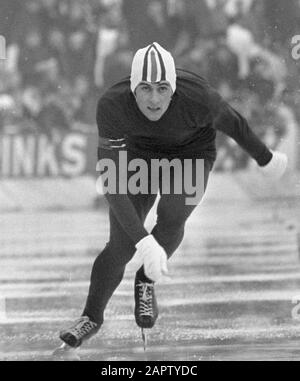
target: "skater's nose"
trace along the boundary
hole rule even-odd
[[[152,89],[152,91],[150,93],[149,97],[149,101],[151,106],[155,106],[159,104],[160,102],[160,95],[157,89]]]

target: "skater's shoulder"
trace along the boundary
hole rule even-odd
[[[189,102],[201,105],[210,108],[214,102],[218,102],[221,98],[219,94],[209,83],[205,78],[193,72],[187,70],[176,68],[177,80],[177,93],[180,97],[185,99]]]
[[[196,84],[204,86],[208,84],[207,80],[204,77],[197,73],[197,74],[191,71],[181,68],[176,68],[176,76],[177,84],[178,86],[178,81],[185,81],[188,83],[193,84],[197,83]]]
[[[123,109],[127,107],[131,99],[132,94],[131,94],[129,77],[127,77],[122,79],[107,89],[99,99],[98,104],[98,112],[100,111],[115,114],[122,111]]]

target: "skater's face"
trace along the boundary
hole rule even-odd
[[[137,87],[135,91],[135,95],[137,104],[140,110],[148,119],[152,121],[156,121],[161,118],[168,108],[171,101],[172,95],[172,89],[168,81],[162,81],[157,83],[141,82]]]

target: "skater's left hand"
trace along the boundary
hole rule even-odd
[[[267,165],[260,167],[259,168],[261,172],[265,177],[270,178],[276,180],[280,179],[285,172],[287,167],[288,162],[288,158],[287,155],[278,151],[271,151],[273,156],[269,163]]]

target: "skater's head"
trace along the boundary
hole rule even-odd
[[[131,70],[130,84],[131,90],[135,96],[137,104],[141,112],[151,121],[156,121],[161,118],[168,108],[171,101],[172,96],[176,89],[176,72],[174,60],[171,54],[159,45],[158,43],[154,42],[148,46],[137,51],[133,59]]]

